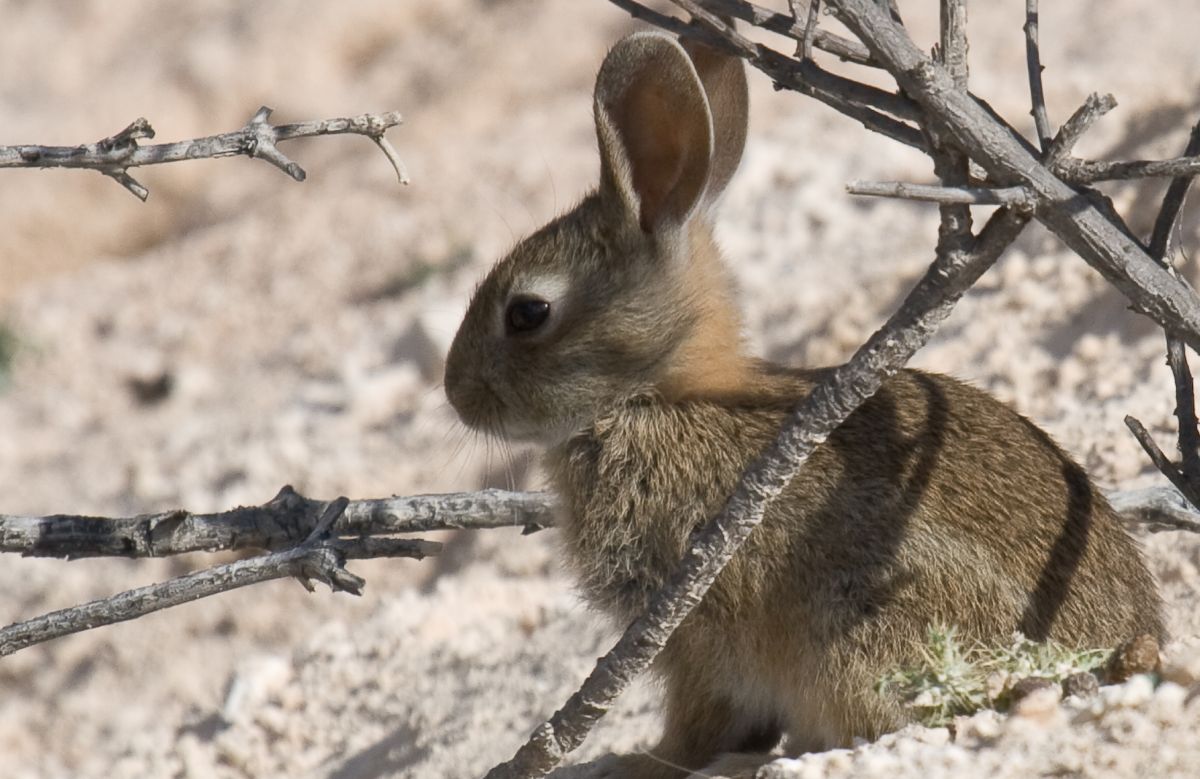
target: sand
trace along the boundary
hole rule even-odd
[[[505,248],[580,197],[597,175],[589,90],[603,51],[636,24],[603,0],[363,0],[304,6],[289,2],[0,3],[0,143],[81,143],[109,135],[144,114],[165,141],[237,128],[265,103],[281,122],[399,109],[407,123],[390,134],[412,172],[413,185],[400,189],[382,155],[364,138],[322,138],[285,148],[310,174],[302,186],[247,158],[139,170],[152,197],[143,205],[109,179],[89,172],[4,171],[0,200],[0,318],[20,347],[0,395],[0,512],[120,515],[178,507],[208,511],[267,500],[285,483],[315,497],[367,497],[495,486],[540,487],[535,458],[479,440],[457,424],[440,391],[441,360],[474,284]],[[293,581],[269,583],[33,648],[0,661],[0,775],[7,777],[473,777],[507,756],[567,697],[614,638],[611,628],[579,602],[559,564],[553,532],[453,534],[441,559],[353,564],[369,582],[363,598],[306,592]],[[752,73],[752,123],[744,165],[728,191],[719,226],[747,314],[748,337],[760,352],[788,364],[829,364],[843,359],[880,324],[930,259],[937,214],[930,207],[847,197],[851,179],[930,179],[925,160]],[[1162,484],[1121,421],[1135,414],[1169,447],[1173,398],[1160,333],[1045,230],[1031,228],[967,298],[916,363],[980,384],[1040,422],[1109,488]],[[771,768],[778,776],[1193,776],[1200,770],[1196,690],[1200,540],[1181,533],[1141,534],[1169,607],[1173,681],[1154,690],[1136,681],[1089,703],[1046,701],[1005,719],[983,713],[950,734],[924,728]],[[1061,0],[1041,12],[1050,117],[1059,123],[1092,91],[1113,91],[1121,104],[1080,146],[1083,154],[1127,158],[1177,155],[1198,109],[1200,6],[1183,0],[1155,4]],[[0,619],[10,622],[229,559],[196,556],[160,561],[5,559],[0,567]],[[1029,130],[1019,3],[975,3],[972,7],[971,84],[999,110]],[[641,684],[595,732],[576,759],[646,746],[658,729],[654,685]],[[1108,188],[1137,231],[1150,228],[1161,183]],[[904,16],[925,44],[933,41],[937,4],[907,2]],[[170,393],[147,403],[135,388],[167,377]],[[1193,207],[1180,234],[1192,253],[1200,230]],[[1190,255],[1182,270],[1195,283],[1198,271]]]

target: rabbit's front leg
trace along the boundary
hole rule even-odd
[[[740,715],[725,696],[714,693],[705,681],[691,674],[669,674],[666,680],[666,692],[664,732],[660,742],[653,748],[644,752],[611,757],[597,764],[596,779],[681,779],[706,768],[724,753],[747,749],[768,749],[778,741],[781,734],[776,722],[760,723]],[[771,758],[764,753],[760,762],[765,762]],[[740,761],[746,763],[747,756]]]

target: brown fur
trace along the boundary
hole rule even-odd
[[[1017,631],[1078,646],[1107,647],[1143,633],[1162,639],[1161,602],[1136,545],[1085,473],[1042,430],[987,394],[944,376],[907,370],[889,381],[818,448],[693,613],[671,638],[655,666],[666,687],[663,740],[649,754],[625,756],[605,769],[607,777],[677,777],[710,764],[751,771],[775,743],[785,734],[791,752],[823,748],[881,734],[904,723],[906,710],[874,689],[882,675],[913,661],[931,623],[953,624],[970,640],[1001,644]],[[518,245],[481,283],[451,349],[446,368],[446,393],[465,422],[490,433],[537,439],[547,444],[546,464],[563,502],[562,531],[566,555],[588,600],[623,624],[638,614],[679,564],[691,533],[710,518],[822,373],[771,366],[744,353],[738,313],[707,215],[740,157],[745,125],[745,86],[740,64],[694,48],[699,74],[681,47],[663,36],[639,34],[619,43],[603,64],[595,91],[602,169],[599,191]],[[553,314],[542,326],[516,335],[504,327],[506,307],[528,295],[545,297]]]
[[[967,638],[994,645],[1006,642],[1014,630],[1079,646],[1109,647],[1140,633],[1163,634],[1158,597],[1136,547],[1084,472],[1035,426],[986,394],[946,377],[910,371],[893,378],[821,446],[668,645],[659,664],[668,688],[667,736],[654,754],[696,769],[720,753],[743,749],[742,739],[776,728],[789,732],[793,751],[844,746],[854,737],[874,737],[905,722],[904,711],[875,692],[875,683],[888,672],[913,661],[930,623],[955,624]],[[690,532],[718,510],[751,458],[773,439],[789,407],[806,392],[815,374],[776,375],[781,397],[736,408],[704,400],[672,404],[651,395],[633,399],[549,453],[556,489],[564,497],[565,547],[587,597],[622,622],[633,618],[679,563]]]

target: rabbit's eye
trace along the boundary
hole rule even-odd
[[[527,332],[535,330],[544,324],[550,314],[550,303],[544,300],[533,298],[518,298],[510,303],[507,309],[505,317],[506,326],[510,333]]]

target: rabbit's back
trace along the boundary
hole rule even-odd
[[[1110,647],[1141,633],[1163,637],[1160,600],[1137,545],[1085,473],[1040,429],[986,393],[944,376],[908,370],[891,379],[818,448],[668,647],[668,655],[687,654],[685,665],[716,664],[711,673],[817,690],[819,681],[849,700],[866,701],[877,678],[913,658],[929,624],[952,624],[970,638],[992,644],[1005,643],[1014,631],[1078,646]],[[806,394],[821,372],[791,372],[765,366],[761,388],[742,397],[669,403],[654,396],[633,398],[548,454],[548,461],[564,504],[565,548],[588,598],[623,621],[640,612],[647,596],[668,579],[686,549],[689,534],[718,511],[751,461],[773,440],[790,409]],[[893,726],[893,710],[844,722],[841,736],[869,734]]]

